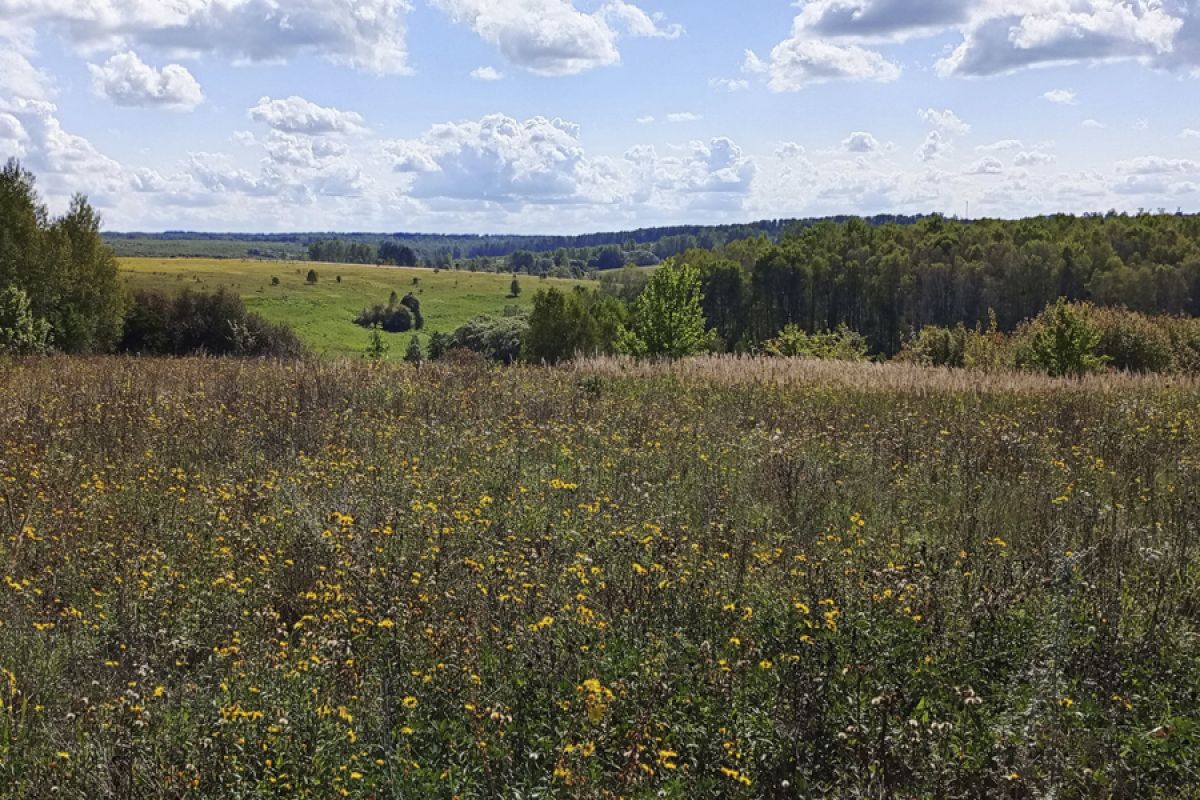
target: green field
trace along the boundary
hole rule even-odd
[[[426,327],[420,333],[425,341],[433,331],[449,332],[478,314],[502,315],[506,306],[528,307],[538,286],[573,287],[576,281],[522,277],[522,295],[515,299],[508,296],[512,277],[507,274],[478,273],[422,269],[300,262],[268,262],[247,260],[122,258],[122,275],[130,289],[184,290],[213,291],[223,288],[240,294],[249,308],[270,320],[290,325],[318,355],[352,355],[364,352],[370,333],[352,322],[362,308],[387,301],[392,290],[402,296],[411,290],[420,300]],[[401,358],[412,334],[387,334],[391,358]],[[305,283],[308,269],[315,268],[320,276],[316,286]],[[279,286],[272,285],[272,277],[279,277]]]

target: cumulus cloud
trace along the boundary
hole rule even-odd
[[[1099,62],[1134,59],[1150,62],[1160,62],[1171,54],[1175,38],[1184,22],[1155,0],[1017,0],[1011,4],[984,5],[964,28],[962,43],[936,66],[941,75],[982,76],[1011,72],[1024,68],[1051,64]]]
[[[200,85],[186,68],[177,64],[171,64],[159,70],[147,65],[132,51],[115,55],[102,65],[89,64],[94,92],[118,105],[141,107],[160,107],[172,110],[191,111],[205,99]]]
[[[670,202],[667,196],[696,195],[740,196],[748,193],[757,171],[757,164],[735,143],[726,137],[718,137],[706,142],[697,140],[666,155],[660,155],[656,148],[648,146],[635,147],[626,152],[625,160],[633,169],[635,192],[644,200],[658,192],[660,202]]]
[[[994,157],[986,157],[975,164],[969,169],[969,174],[978,175],[998,175],[1003,173],[1004,169],[1003,163]]]
[[[918,150],[918,157],[924,162],[931,162],[945,155],[950,148],[950,144],[946,138],[937,129],[928,133],[926,138]]]
[[[881,146],[876,137],[867,132],[853,132],[847,138],[842,141],[841,146],[844,151],[852,153],[873,153],[881,150]]]
[[[880,53],[852,44],[841,44],[795,36],[775,46],[767,60],[762,59],[751,51],[747,51],[743,67],[744,71],[765,76],[769,88],[776,92],[794,92],[811,85],[836,80],[855,80],[889,82],[897,80],[901,74],[901,67],[883,57]]]
[[[1043,94],[1043,98],[1049,102],[1056,104],[1067,105],[1077,105],[1076,93],[1072,90],[1058,89],[1048,91]]]
[[[489,66],[484,66],[474,69],[469,75],[476,80],[488,82],[502,80],[503,74],[493,67]]]
[[[1188,128],[1180,132],[1180,138],[1189,139],[1200,139],[1200,130]]]
[[[667,113],[666,118],[669,122],[676,123],[683,123],[699,121],[703,119],[702,115],[692,112]]]
[[[971,126],[959,118],[953,111],[948,109],[940,111],[932,108],[919,110],[920,117],[937,130],[956,135],[964,135],[970,132]]]
[[[411,195],[420,198],[443,198],[511,203],[558,203],[611,200],[615,191],[614,181],[601,164],[587,157],[581,144],[579,126],[561,120],[536,117],[522,122],[500,113],[479,120],[437,125],[419,139],[393,141],[385,145],[395,171],[411,175]]]
[[[684,33],[682,26],[664,24],[661,16],[648,14],[638,7],[620,0],[610,0],[594,13],[581,12],[571,0],[431,0],[432,4],[446,12],[454,22],[471,27],[481,38],[497,47],[509,63],[538,74],[555,76],[576,74],[592,69],[617,63],[620,59],[617,43],[622,32],[634,37],[677,38]]]
[[[409,0],[290,0],[286,4],[271,0],[192,0],[170,3],[135,0],[0,0],[0,18],[18,25],[54,31],[87,50],[155,48],[184,55],[214,53],[251,61],[272,61],[313,54],[343,64],[378,73],[403,73],[407,71],[406,20]]]
[[[26,56],[10,43],[0,37],[0,93],[14,97],[20,97],[30,100],[49,101],[52,94],[52,82],[49,76],[31,63]]]
[[[921,37],[957,35],[960,41],[936,66],[942,76],[979,76],[999,74],[1042,65],[1133,60],[1162,67],[1197,71],[1200,66],[1200,11],[1193,0],[933,0],[807,0],[794,19],[790,38],[779,45],[785,52],[838,47],[841,62],[857,64],[857,70],[844,69],[839,77],[886,76],[899,70],[880,53],[863,45],[885,45]]]
[[[1106,125],[1094,119],[1087,119],[1081,123],[1083,127],[1093,129],[1103,129],[1107,127]]]
[[[362,130],[363,120],[360,114],[317,105],[297,95],[282,99],[262,98],[249,112],[249,117],[253,120],[264,123],[277,131],[313,135],[332,133],[348,133]]]

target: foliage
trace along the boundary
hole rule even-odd
[[[767,354],[779,357],[806,357],[826,360],[863,361],[867,359],[867,343],[864,337],[841,325],[836,331],[819,333],[808,333],[793,325],[789,325],[774,339],[765,344],[764,349]]]
[[[702,305],[701,277],[699,269],[687,261],[674,260],[655,270],[644,290],[634,304],[633,327],[620,345],[627,352],[639,356],[679,358],[699,353],[713,346],[713,337],[708,330]]]
[[[34,177],[10,159],[0,171],[0,287],[15,287],[25,293],[33,316],[49,323],[52,347],[70,353],[109,353],[120,338],[123,315],[123,297],[117,277],[117,261],[99,235],[100,219],[83,196],[75,195],[65,216],[51,220],[36,191]]]
[[[528,331],[528,320],[524,316],[514,317],[500,317],[480,316],[471,320],[456,330],[451,337],[451,347],[460,348],[480,354],[490,360],[504,364],[511,364],[518,359],[521,353],[523,340]]]
[[[172,297],[162,293],[142,290],[134,293],[120,346],[122,352],[135,354],[184,356],[199,353],[216,356],[296,358],[306,355],[307,351],[293,331],[285,326],[269,322],[257,314],[249,312],[240,298],[220,288],[214,293],[184,291]]]
[[[32,312],[30,302],[24,291],[16,287],[0,288],[0,356],[24,356],[42,354],[50,349],[50,326],[46,321],[35,317]]]
[[[1054,306],[1050,307],[1028,326],[1027,345],[1019,357],[1019,365],[1043,370],[1052,376],[1079,376],[1100,370],[1108,362],[1106,357],[1096,355],[1095,351],[1101,340],[1101,334],[1089,324],[1087,309],[1069,305],[1065,299],[1060,298]]]
[[[421,364],[425,359],[425,354],[419,336],[415,336],[410,339],[404,358],[406,362],[414,364]]]
[[[428,356],[429,360],[438,360],[442,358],[450,348],[452,343],[450,335],[440,332],[434,332],[430,337],[428,352]]]
[[[373,329],[368,344],[365,355],[368,360],[375,361],[381,361],[387,357],[390,347],[385,341],[382,335],[378,329]]]
[[[509,297],[516,298],[520,296],[522,290],[518,278],[514,276],[510,285],[509,293]]]
[[[310,269],[307,274],[306,278],[306,282],[310,285],[314,285],[318,283],[319,277],[317,271],[314,269]]]
[[[581,355],[615,354],[625,318],[624,306],[610,298],[580,289],[568,292],[551,288],[537,291],[528,320],[529,329],[523,343],[523,357],[529,362],[554,364]]]
[[[322,240],[311,243],[308,248],[309,261],[350,264],[374,264],[378,258],[384,257],[373,246],[363,243],[338,240]],[[405,258],[405,254],[389,249],[387,259],[389,263],[400,263],[396,259]],[[411,258],[414,264],[399,264],[403,266],[411,266],[415,264],[415,258]]]
[[[699,377],[708,360],[615,366],[613,372],[429,365],[418,371],[353,361],[289,364],[117,359],[18,362],[0,373],[0,519],[17,521],[0,540],[0,795],[16,798],[251,798],[512,797],[1176,798],[1194,794],[1200,737],[1200,619],[1197,615],[1200,494],[1199,396],[1193,383],[1111,375],[1068,384],[1033,374],[971,378],[905,366],[725,359]],[[796,377],[809,371],[859,377],[838,386]]]

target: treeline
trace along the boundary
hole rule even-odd
[[[912,225],[873,226],[861,220],[821,224],[787,233],[778,244],[762,239],[740,241],[714,251],[689,251],[680,258],[700,268],[705,317],[726,351],[753,351],[791,324],[809,332],[828,331],[844,326],[865,336],[873,353],[887,356],[899,352],[906,338],[927,326],[987,325],[993,316],[1000,331],[1011,331],[1060,297],[1154,314],[1200,314],[1200,217],[1156,215],[1058,216],[1022,220],[964,223],[933,216]]]
[[[552,256],[558,268],[574,267],[578,275],[589,269],[613,269],[612,253],[624,254],[617,267],[627,263],[645,266],[648,253],[656,262],[692,249],[714,249],[739,240],[764,236],[775,242],[787,230],[811,226],[823,221],[844,222],[850,218],[843,216],[828,218],[762,220],[743,224],[667,226],[569,236],[424,234],[418,233],[302,233],[268,234],[201,233],[177,231],[162,233],[114,233],[104,234],[120,255],[275,258],[281,254],[294,255],[319,243],[321,254],[349,257],[350,251],[325,251],[333,241],[374,247],[382,264],[495,271],[506,269],[506,259],[521,250],[539,256]],[[918,216],[879,215],[866,220],[871,224],[911,224],[922,218]],[[388,246],[406,248],[414,254],[411,265],[384,252]],[[356,250],[353,263],[376,263],[375,257],[364,257],[364,251]],[[570,264],[564,264],[559,251],[564,251]],[[594,263],[603,257],[609,259],[605,265]],[[339,257],[312,260],[340,261]],[[539,269],[522,270],[539,275]],[[537,259],[545,267],[545,258]]]
[[[240,298],[221,290],[213,295],[187,291],[172,297],[152,291],[127,295],[120,284],[116,258],[99,233],[100,219],[83,196],[75,196],[66,215],[52,219],[37,193],[34,176],[11,159],[0,170],[0,356],[24,356],[53,352],[92,354],[120,352],[159,355],[186,355],[200,353],[219,355],[299,357],[306,351],[291,329],[271,323],[247,310]]]

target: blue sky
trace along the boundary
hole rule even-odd
[[[53,209],[60,209],[73,191],[87,192],[113,230],[328,230],[567,233],[678,223],[732,222],[785,216],[936,212],[1013,217],[1039,213],[1153,209],[1200,211],[1200,8],[1195,0],[745,0],[290,0],[0,0],[0,157],[16,156],[35,172]]]

